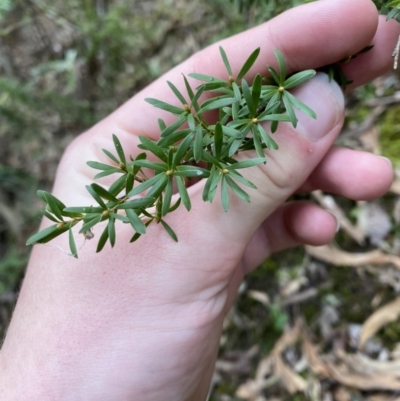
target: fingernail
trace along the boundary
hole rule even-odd
[[[297,131],[306,137],[311,141],[316,142],[330,132],[339,122],[343,118],[345,103],[344,96],[340,87],[334,80],[330,81],[328,75],[319,72],[314,78],[293,93],[298,99],[312,109],[317,115],[316,120],[301,112],[296,112],[298,120]]]
[[[392,161],[388,158],[383,156],[378,156],[381,158],[385,160],[389,163],[392,168],[393,166],[393,165]]]
[[[340,229],[341,228],[339,219],[338,217],[333,211],[325,209],[325,211],[329,213],[333,216],[336,221],[336,231],[334,232],[338,233]]]

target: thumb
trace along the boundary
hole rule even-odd
[[[195,219],[207,225],[210,221],[213,227],[225,238],[243,240],[251,237],[262,222],[267,217],[289,197],[307,178],[328,151],[341,129],[344,117],[344,96],[336,82],[330,81],[326,74],[319,73],[312,80],[300,87],[293,93],[297,98],[315,111],[317,116],[315,120],[300,112],[296,113],[299,121],[296,129],[289,123],[280,124],[278,131],[274,135],[274,139],[279,145],[279,150],[265,150],[267,163],[239,171],[245,177],[256,185],[258,189],[252,190],[243,187],[249,194],[252,200],[249,205],[234,194],[230,192],[230,205],[228,213],[224,213],[222,209],[219,190],[212,205],[201,205],[201,194],[193,193],[192,199],[196,199],[195,214],[202,214]],[[202,188],[196,186],[189,188],[194,192],[201,192]],[[246,157],[257,157],[256,153],[248,153]]]

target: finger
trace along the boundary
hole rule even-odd
[[[130,133],[145,135],[154,139],[158,138],[159,132],[157,120],[162,117],[168,125],[176,118],[168,113],[151,106],[144,101],[145,98],[156,98],[176,105],[180,105],[165,81],[169,80],[174,83],[181,91],[185,91],[182,76],[194,72],[227,78],[227,74],[219,53],[218,46],[223,46],[230,60],[234,73],[238,72],[240,67],[254,49],[261,47],[260,55],[249,75],[249,79],[256,72],[267,74],[266,63],[277,67],[273,49],[281,49],[288,64],[288,71],[297,71],[310,68],[317,68],[337,61],[356,53],[369,44],[375,34],[378,22],[377,10],[370,0],[326,0],[300,6],[292,9],[264,24],[210,46],[196,54],[153,83],[126,103],[105,121],[100,131],[97,126],[93,132],[96,136],[103,131],[107,135],[117,129]],[[380,66],[379,70],[390,68],[391,59],[390,55],[372,61]]]
[[[385,73],[393,67],[393,61],[392,54],[400,33],[400,24],[394,20],[386,21],[386,16],[380,16],[377,31],[371,43],[374,47],[369,51],[358,55],[356,59],[352,60],[350,63],[342,65],[343,72],[348,79],[355,82],[347,87],[349,91],[356,87],[366,83],[372,79]],[[386,62],[380,62],[384,60]]]
[[[273,253],[300,245],[307,244],[317,246],[329,243],[337,232],[338,224],[336,219],[333,215],[314,204],[303,201],[285,204],[275,211],[258,229],[250,241],[244,253],[243,260],[243,267],[246,273],[260,265],[267,257]]]
[[[392,183],[393,177],[393,170],[391,162],[386,158],[374,155],[367,152],[358,151],[345,148],[332,147],[327,154],[297,192],[301,193],[308,192],[318,189],[331,193],[343,196],[356,200],[368,200],[376,198],[385,194],[389,189]]]

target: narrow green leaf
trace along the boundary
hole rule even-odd
[[[214,136],[214,157],[218,160],[220,159],[221,155],[222,146],[223,142],[223,133],[221,124],[218,122],[215,127]]]
[[[173,157],[172,167],[175,167],[181,164],[181,161],[192,142],[194,137],[194,133],[191,133],[182,141]]]
[[[229,75],[232,76],[232,70],[230,65],[226,54],[223,48],[220,45],[219,50],[224,63],[226,69]]]
[[[46,210],[42,210],[42,214],[47,218],[52,221],[56,223],[60,223],[61,221],[58,219],[52,214]]]
[[[187,104],[188,103],[184,97],[181,93],[173,83],[169,81],[167,81],[167,83],[171,89],[174,93],[176,97],[180,100],[183,105]]]
[[[114,202],[118,203],[119,202],[118,199],[109,192],[106,189],[95,183],[94,183],[90,185],[96,193],[104,199]]]
[[[102,199],[98,194],[93,188],[91,185],[87,185],[86,188],[87,190],[96,201],[103,209],[103,210],[107,210],[107,207]]]
[[[32,245],[38,243],[44,243],[48,241],[44,240],[51,234],[55,233],[57,230],[58,225],[56,224],[51,226],[50,226],[40,231],[32,236],[27,240],[26,245]]]
[[[153,197],[157,198],[161,193],[164,189],[167,184],[169,177],[168,177],[164,174],[158,174],[161,176],[159,180],[151,187],[147,195],[149,197]]]
[[[265,117],[259,118],[258,117],[258,121],[271,121],[280,122],[278,121],[286,122],[290,122],[292,121],[290,116],[287,114],[272,114],[268,115],[263,116]]]
[[[109,237],[109,233],[108,224],[104,229],[100,237],[98,242],[96,251],[97,253],[101,251],[104,247]]]
[[[152,162],[148,160],[137,160],[139,161],[135,161],[135,165],[153,170],[157,172],[164,172],[168,170],[168,164],[164,162]]]
[[[115,208],[120,209],[136,209],[145,208],[149,207],[153,205],[156,199],[153,197],[143,197],[145,198],[140,198],[129,201],[123,202],[125,203],[120,204]]]
[[[124,171],[114,166],[111,166],[107,164],[94,161],[89,161],[85,163],[90,167],[94,169],[115,173],[119,172],[120,173]]]
[[[192,73],[188,74],[190,77],[198,80],[203,81],[210,83],[221,83],[226,84],[226,81],[222,80],[223,79],[218,78],[203,74],[197,73]]]
[[[258,128],[259,133],[263,141],[267,147],[268,149],[272,149],[276,150],[279,148],[277,143],[269,136],[261,125],[262,124],[258,124],[257,128]]]
[[[252,93],[251,95],[250,89],[245,79],[243,79],[241,85],[244,97],[251,116],[252,117],[254,117],[256,113],[256,109],[253,104]]]
[[[149,151],[159,158],[160,159],[165,162],[167,162],[167,158],[164,151],[154,142],[143,136],[139,136],[140,141],[142,146],[140,147]],[[138,162],[135,159],[134,163]]]
[[[163,119],[159,118],[158,121],[158,125],[161,132],[167,128],[167,127]]]
[[[113,248],[115,244],[116,238],[115,224],[115,220],[114,218],[110,216],[108,223],[108,234],[111,246]]]
[[[72,229],[72,224],[70,224],[69,227],[69,245],[71,253],[73,257],[78,258],[77,250],[73,234]]]
[[[283,102],[286,109],[287,113],[294,128],[296,128],[298,120],[293,108],[292,104],[288,95],[286,91],[284,91],[283,94]]]
[[[208,111],[221,108],[232,104],[236,102],[236,98],[229,97],[223,96],[224,97],[219,97],[210,99],[202,104],[200,109],[198,110],[198,114]]]
[[[191,131],[195,131],[196,127],[196,125],[194,117],[192,114],[189,114],[187,117],[187,122]]]
[[[198,125],[196,129],[196,131],[193,148],[194,156],[196,163],[197,163],[202,159],[203,151],[203,130],[201,126],[202,125]]]
[[[178,166],[174,172],[174,176],[186,177],[190,177],[207,178],[210,174],[209,170],[200,167],[188,165],[187,166],[183,165],[179,166]]]
[[[120,159],[123,164],[126,165],[126,160],[125,156],[124,151],[120,142],[117,136],[113,134],[113,140],[115,148]]]
[[[184,111],[184,109],[179,107],[174,106],[162,101],[152,98],[146,98],[144,100],[155,107],[169,112],[176,115],[181,115]]]
[[[278,61],[279,67],[279,71],[280,73],[279,80],[281,86],[285,80],[286,76],[286,63],[282,53],[278,50],[274,50],[274,53]]]
[[[315,119],[317,118],[317,116],[315,112],[309,107],[303,103],[294,96],[289,92],[286,92],[286,95],[293,106],[305,114]]]
[[[167,232],[174,241],[178,242],[178,239],[175,233],[169,225],[162,219],[160,221],[162,225]]]
[[[258,107],[260,99],[261,94],[262,80],[261,75],[257,74],[253,81],[252,88],[252,102],[254,111],[253,115],[255,118],[256,114],[256,111]]]
[[[256,126],[253,126],[252,129],[254,146],[257,153],[260,158],[265,157],[263,147],[260,138],[258,130]]]
[[[133,178],[132,174],[124,174],[115,181],[112,184],[107,191],[115,197],[120,194],[122,190],[126,187],[126,183],[128,176],[132,176]]]
[[[113,161],[117,164],[121,163],[120,162],[112,153],[105,149],[102,149],[103,152]]]
[[[130,223],[129,218],[125,216],[115,213],[110,213],[110,216],[116,220],[122,221],[122,222],[126,223]]]
[[[251,182],[243,177],[241,174],[236,171],[232,170],[229,171],[229,176],[240,182],[248,187],[253,189],[257,189],[256,185]]]
[[[231,179],[227,173],[225,176],[225,179],[227,183],[234,193],[242,199],[247,202],[250,203],[250,196]]]
[[[187,113],[180,115],[177,121],[170,125],[164,130],[161,132],[161,136],[162,138],[166,137],[174,132],[179,128],[181,127],[184,122],[186,122]]]
[[[227,212],[229,208],[229,194],[228,187],[225,175],[223,175],[221,181],[221,196],[222,206],[225,212]]]
[[[127,209],[126,212],[131,224],[134,230],[139,234],[145,234],[146,232],[146,226],[136,213],[131,209]]]
[[[68,207],[63,210],[70,213],[83,214],[92,213],[99,214],[97,213],[102,213],[104,209],[100,207],[86,206],[82,207]]]
[[[88,221],[84,224],[79,232],[80,233],[85,233],[97,224],[102,220],[102,215],[100,214]]]
[[[128,198],[135,196],[149,188],[154,185],[166,175],[161,173],[160,173],[148,179],[132,189],[133,190],[128,193]]]
[[[117,173],[123,173],[124,175],[124,171],[123,170],[115,169],[118,171],[113,171],[107,170],[109,171],[103,171],[99,173],[94,176],[94,179],[97,180],[104,177]]]
[[[164,216],[167,214],[168,214],[171,204],[172,194],[172,177],[168,177],[168,180],[166,185],[165,190],[162,208],[162,216]]]
[[[267,68],[269,72],[270,73],[272,78],[276,83],[279,86],[281,86],[280,79],[278,74],[273,67],[269,66]]]
[[[256,158],[244,160],[230,165],[225,168],[229,170],[234,170],[252,167],[259,164],[266,163],[266,161],[265,157],[260,157],[262,158]]]
[[[185,183],[183,178],[179,176],[175,176],[175,179],[177,184],[177,188],[181,198],[183,204],[188,211],[191,209],[191,203]]]
[[[251,68],[258,57],[260,52],[260,48],[256,48],[258,49],[254,50],[245,62],[240,71],[236,79],[236,81],[241,81],[242,79],[245,75],[250,69]]]
[[[293,75],[286,80],[282,86],[287,90],[298,86],[306,82],[316,75],[316,71],[314,70],[307,70],[305,71],[299,72]]]

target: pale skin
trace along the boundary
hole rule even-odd
[[[141,400],[205,401],[219,344],[223,319],[231,305],[244,275],[253,269],[271,253],[301,244],[326,244],[334,237],[337,223],[331,214],[310,203],[285,203],[291,193],[321,189],[354,199],[371,199],[384,195],[392,182],[392,167],[387,160],[370,154],[331,146],[341,131],[344,115],[344,100],[339,88],[321,74],[296,92],[299,97],[317,112],[317,121],[302,116],[298,130],[283,124],[275,138],[281,149],[267,154],[268,163],[245,172],[260,190],[251,192],[251,205],[233,199],[229,212],[224,213],[217,199],[212,205],[201,200],[203,181],[189,188],[193,206],[190,212],[182,208],[166,218],[179,237],[179,243],[173,242],[160,226],[150,226],[147,234],[134,244],[128,244],[132,233],[128,226],[118,227],[116,248],[107,247],[99,254],[95,254],[96,238],[85,243],[77,260],[64,254],[55,247],[35,246],[12,320],[0,356],[0,399],[11,401],[29,400],[120,401]],[[157,139],[157,117],[172,121],[171,117],[143,101],[147,96],[173,102],[166,79],[183,89],[182,73],[198,72],[226,77],[217,46],[223,46],[236,72],[250,52],[261,46],[261,56],[247,77],[265,71],[265,65],[274,63],[273,49],[281,49],[291,71],[318,67],[348,57],[372,42],[376,46],[345,67],[346,74],[355,81],[353,87],[365,83],[389,70],[393,63],[391,55],[400,30],[397,23],[379,18],[373,3],[368,0],[324,0],[293,9],[271,21],[214,45],[193,56],[139,93],[111,115],[77,138],[67,149],[60,163],[53,193],[70,206],[92,203],[83,186],[91,183],[94,171],[85,165],[86,160],[106,161],[100,149],[113,149],[111,133],[118,135],[128,154],[137,154],[138,134]],[[68,238],[60,238],[53,243],[68,250]]]

